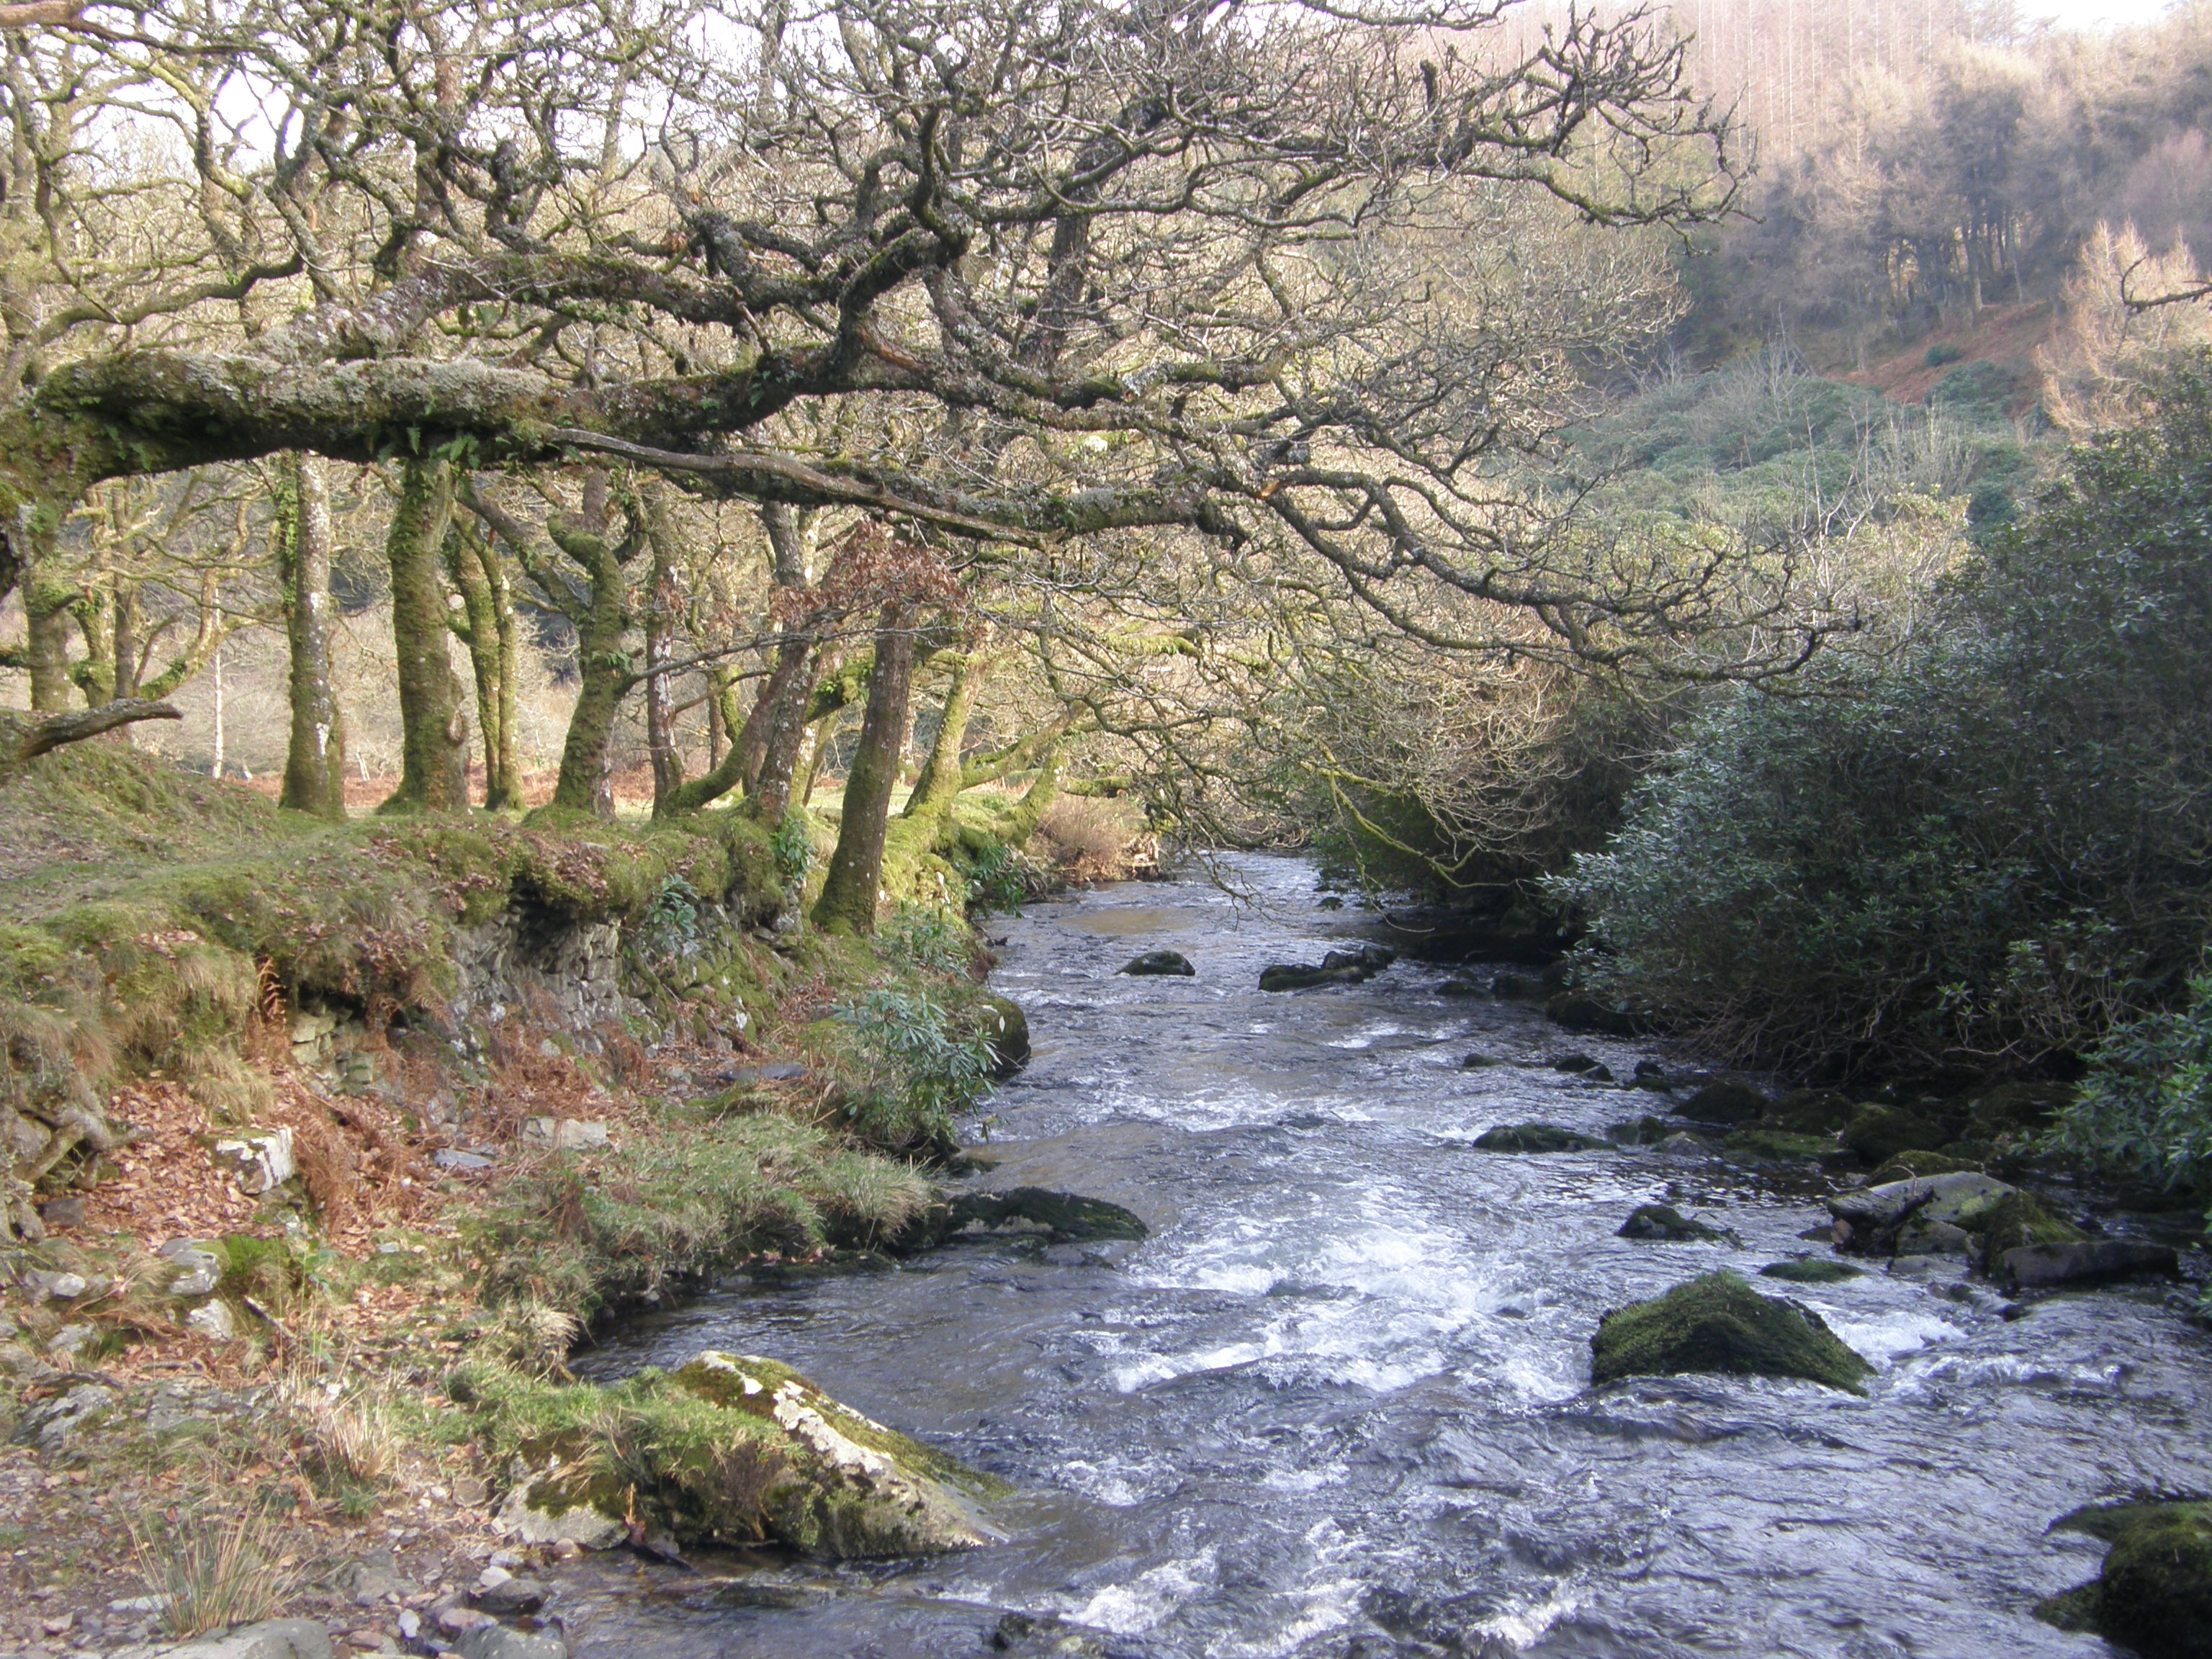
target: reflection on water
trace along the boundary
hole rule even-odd
[[[1528,1008],[1436,997],[1441,970],[1406,961],[1367,985],[1268,997],[1253,988],[1265,963],[1311,958],[1358,919],[1316,911],[1305,866],[1257,858],[1240,866],[1265,902],[1250,909],[1198,883],[1085,894],[1011,923],[997,986],[1029,1008],[1037,1058],[994,1102],[993,1184],[1065,1188],[1124,1203],[1156,1229],[1133,1253],[960,1246],[890,1272],[735,1290],[635,1328],[586,1368],[606,1376],[714,1344],[783,1358],[839,1396],[1011,1480],[1006,1546],[939,1562],[832,1569],[778,1559],[719,1565],[766,1575],[732,1607],[676,1577],[599,1562],[571,1594],[572,1629],[587,1656],[977,1655],[1008,1611],[1059,1617],[1092,1632],[1092,1651],[1139,1656],[1639,1655],[2089,1655],[2103,1644],[2036,1624],[2029,1607],[2093,1572],[2099,1546],[2044,1528],[2070,1507],[2135,1490],[2212,1491],[2205,1340],[2163,1288],[2055,1297],[2010,1323],[1985,1285],[1885,1275],[1791,1289],[1879,1368],[1865,1400],[1797,1383],[1680,1377],[1588,1390],[1588,1339],[1601,1311],[1723,1263],[1747,1269],[1805,1249],[1818,1199],[1764,1192],[1729,1169],[1645,1149],[1516,1158],[1467,1149],[1490,1124],[1539,1119],[1594,1132],[1646,1109],[1650,1098],[1552,1071],[1544,1061],[1571,1045],[1628,1076],[1648,1045],[1563,1034]],[[1630,1208],[1660,1196],[1733,1229],[1743,1243],[1642,1244],[1613,1236]],[[1194,979],[1118,977],[1131,937],[1159,935],[1194,960]],[[1512,1064],[1462,1070],[1474,1048]]]

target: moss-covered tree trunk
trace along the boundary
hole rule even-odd
[[[647,599],[644,611],[646,720],[648,754],[653,781],[653,817],[658,821],[672,814],[684,782],[682,764],[675,740],[672,663],[678,618],[682,609],[677,574],[677,533],[665,486],[655,481],[646,484],[643,494],[653,556]]]
[[[961,754],[976,699],[992,672],[994,661],[980,646],[961,658],[947,691],[938,732],[904,810],[908,818],[945,817],[966,785]]]
[[[623,646],[632,620],[625,567],[642,539],[634,519],[620,540],[613,534],[613,514],[604,475],[595,473],[586,484],[583,512],[573,520],[547,523],[547,533],[584,572],[589,586],[586,602],[574,617],[578,629],[579,696],[568,732],[553,800],[556,806],[612,817],[611,739],[623,699],[638,680]]]
[[[404,464],[399,495],[387,534],[402,732],[403,774],[398,790],[378,808],[382,812],[464,810],[467,805],[466,730],[460,702],[460,685],[450,662],[448,608],[440,571],[441,556],[453,507],[453,469],[442,459],[413,459]]]
[[[515,743],[518,631],[506,569],[491,539],[456,516],[448,531],[445,548],[446,566],[464,605],[450,623],[470,652],[486,770],[484,806],[492,811],[516,809],[524,804]]]
[[[82,596],[77,585],[68,580],[48,549],[46,556],[32,565],[22,580],[22,597],[27,622],[24,661],[29,678],[30,707],[34,713],[56,714],[67,711],[72,705],[69,647],[75,611]]]
[[[894,600],[881,611],[874,640],[874,658],[862,726],[844,791],[839,836],[822,892],[811,914],[817,925],[830,931],[872,932],[890,803],[904,739],[917,646],[905,605]]]
[[[761,822],[772,825],[781,823],[790,809],[794,775],[805,751],[811,688],[823,671],[830,653],[825,647],[801,658],[803,665],[769,712],[759,770],[747,789],[751,811]]]
[[[295,452],[280,464],[276,499],[276,552],[289,647],[289,738],[279,805],[333,821],[344,821],[344,734],[343,717],[332,683],[332,639],[336,618],[330,584],[333,530],[323,462]],[[122,617],[136,606],[118,592],[118,676],[125,672],[121,644]]]

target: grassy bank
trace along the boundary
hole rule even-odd
[[[920,1246],[941,1215],[933,1180],[1010,1036],[980,978],[988,959],[963,915],[975,865],[1042,877],[990,833],[995,806],[963,811],[963,859],[944,861],[949,902],[896,905],[874,939],[823,939],[800,922],[829,830],[809,817],[768,831],[738,812],[707,813],[673,827],[480,817],[314,823],[238,790],[159,769],[118,745],[88,744],[48,756],[0,792],[0,1103],[42,1127],[79,1111],[88,1129],[16,1202],[34,1206],[46,1235],[5,1248],[0,1373],[15,1449],[0,1459],[0,1483],[24,1480],[46,1518],[0,1553],[0,1644],[106,1648],[298,1608],[386,1642],[402,1608],[387,1596],[364,1614],[349,1577],[385,1554],[422,1607],[489,1554],[519,1448],[553,1425],[612,1468],[701,1410],[573,1383],[563,1364],[593,1322],[760,1261],[819,1263]],[[290,1167],[251,1167],[277,1140]],[[690,1453],[662,1448],[673,1483]]]

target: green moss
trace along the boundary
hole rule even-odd
[[[1632,1304],[1605,1315],[1592,1339],[1593,1382],[1602,1383],[1629,1376],[1700,1372],[1802,1377],[1853,1393],[1863,1393],[1863,1381],[1872,1370],[1866,1361],[1836,1338],[1818,1315],[1793,1303],[1761,1296],[1734,1273],[1718,1272],[1680,1285],[1657,1299]]]
[[[1766,1121],[1776,1127],[1798,1133],[1829,1136],[1843,1129],[1857,1109],[1847,1096],[1838,1091],[1825,1089],[1801,1089],[1786,1093],[1773,1103],[1765,1114]]]

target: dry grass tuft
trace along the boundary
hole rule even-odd
[[[1133,799],[1062,795],[1053,800],[1040,817],[1037,825],[1066,878],[1074,881],[1100,881],[1126,878],[1131,872],[1133,854],[1146,834],[1142,810]]]
[[[212,1631],[253,1623],[273,1615],[295,1589],[295,1572],[277,1564],[283,1536],[275,1520],[257,1509],[246,1509],[224,1522],[199,1516],[160,1529],[134,1522],[130,1528],[136,1568],[149,1594],[163,1599],[162,1623],[170,1636],[186,1639]]]

